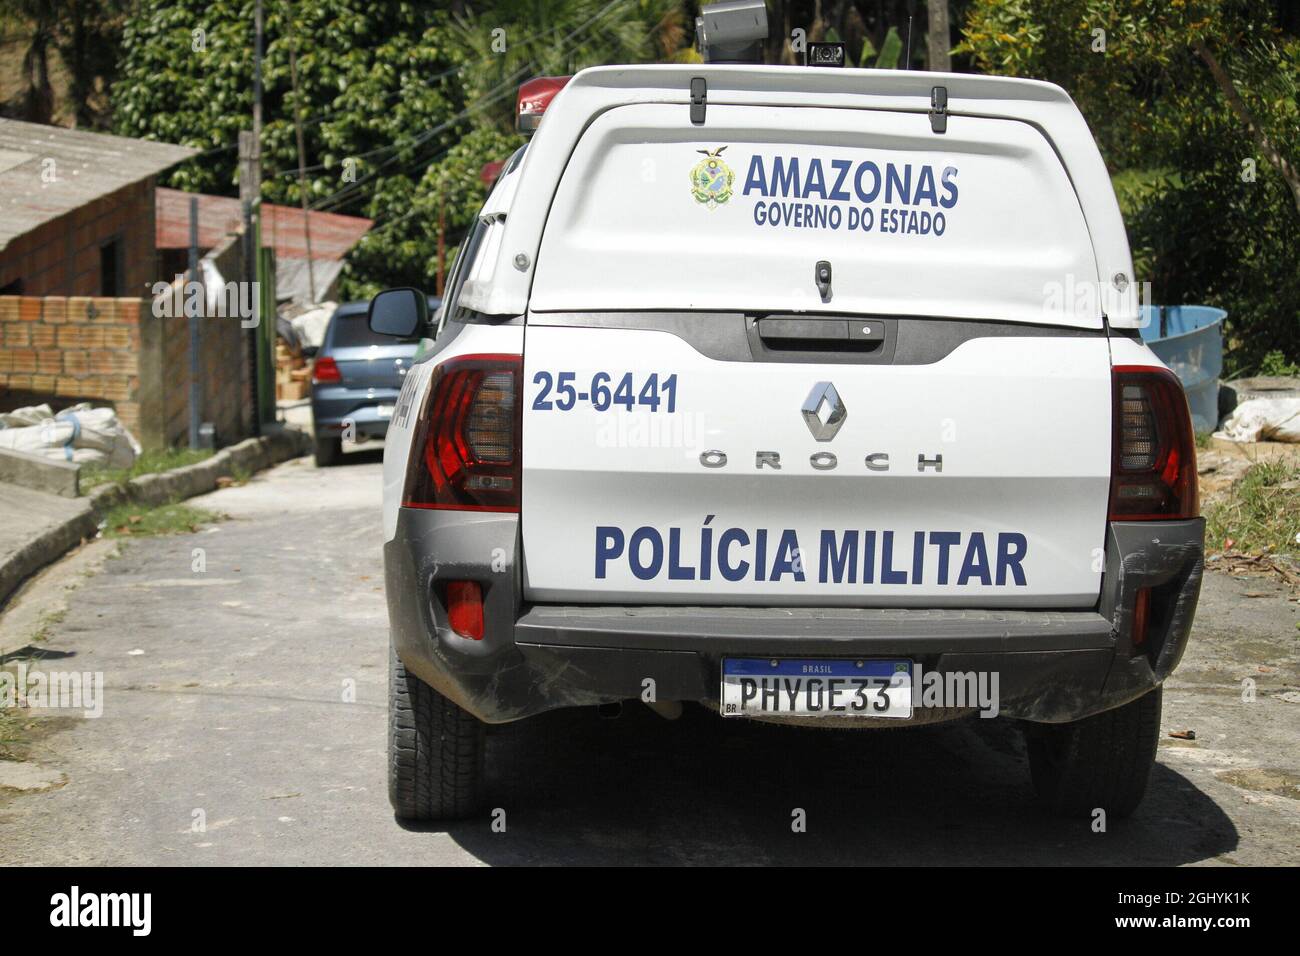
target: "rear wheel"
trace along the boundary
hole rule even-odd
[[[342,456],[342,443],[341,438],[333,437],[322,437],[318,435],[314,437],[314,454],[315,462],[318,467],[329,467],[337,464]]]
[[[1144,795],[1157,748],[1161,711],[1161,692],[1159,688],[1118,708],[1077,721],[1056,725],[1027,725],[1026,740],[1033,783],[1041,802],[1052,811],[1063,816],[1088,816],[1098,807],[1115,817],[1126,817],[1134,811]]]
[[[480,804],[484,751],[485,725],[409,672],[390,648],[389,719],[389,797],[397,818],[412,820],[438,820],[463,818],[473,813]]]

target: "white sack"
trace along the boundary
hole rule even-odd
[[[0,416],[0,447],[75,463],[102,462],[113,468],[126,468],[132,465],[141,451],[139,443],[120,422],[112,408],[93,408],[88,404],[79,404],[54,415],[49,405],[22,408]]]
[[[329,301],[292,318],[290,321],[301,345],[308,347],[319,348],[322,343],[329,321],[337,307],[337,303]]]
[[[1215,433],[1215,437],[1236,441],[1270,441],[1300,443],[1300,398],[1257,398],[1241,403],[1224,422],[1220,431]]]

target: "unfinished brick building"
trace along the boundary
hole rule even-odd
[[[189,337],[184,316],[156,313],[152,306],[154,283],[173,278],[164,274],[155,243],[156,176],[197,151],[184,147],[0,119],[0,408],[48,402],[57,410],[81,399],[114,406],[121,420],[146,447],[159,448],[185,441],[189,410]],[[237,321],[205,319],[200,331],[200,413],[215,424],[222,443],[242,438],[252,426],[248,407],[245,339]]]

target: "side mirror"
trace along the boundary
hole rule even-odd
[[[428,323],[428,307],[425,293],[413,288],[405,287],[386,290],[379,293],[371,300],[368,311],[368,325],[375,333],[402,338],[410,338]]]

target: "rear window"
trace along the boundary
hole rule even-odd
[[[652,309],[768,313],[830,312],[858,315],[912,315],[1100,327],[1096,259],[1076,193],[1051,143],[1030,123],[964,116],[944,135],[935,135],[926,115],[885,110],[710,105],[706,129],[686,124],[675,104],[634,104],[608,110],[591,123],[570,157],[554,195],[539,250],[529,305],[533,312]],[[819,285],[815,265],[829,263],[830,283]]]
[[[373,345],[391,345],[398,341],[392,337],[379,334],[370,330],[366,313],[349,315],[336,315],[332,321],[331,347],[338,348],[366,347]]]

